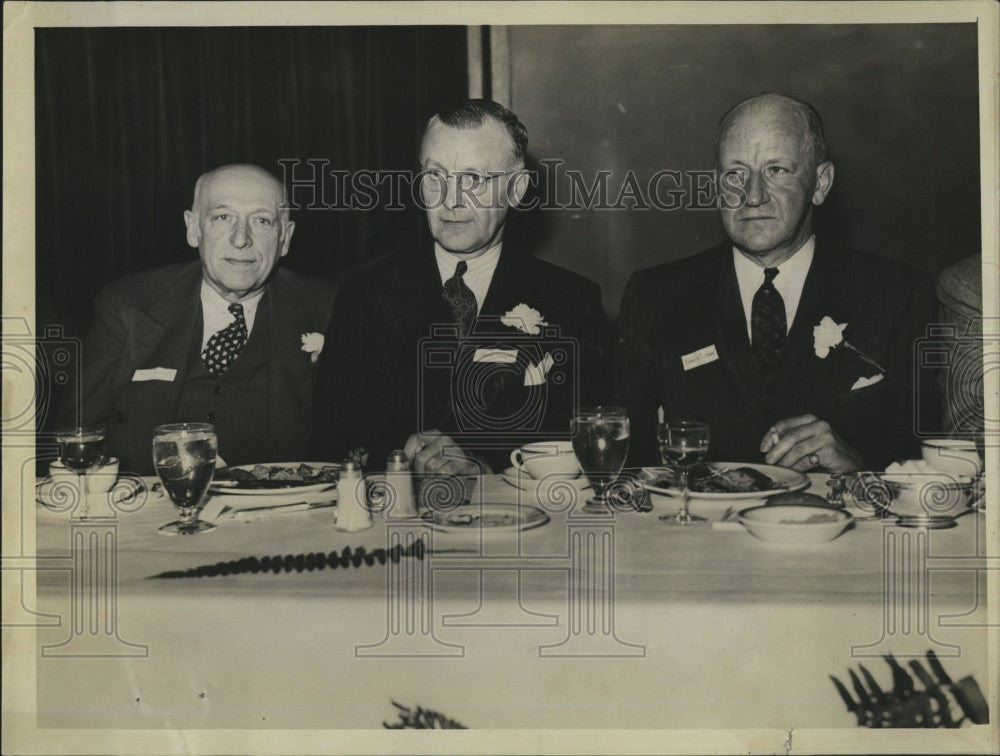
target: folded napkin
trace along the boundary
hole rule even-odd
[[[295,511],[307,509],[311,505],[332,504],[337,498],[336,487],[328,490],[304,492],[297,492],[293,489],[286,489],[279,493],[257,495],[235,494],[211,494],[199,517],[209,522],[241,513],[264,515],[268,513],[286,513],[281,510]],[[290,509],[298,506],[298,510]]]

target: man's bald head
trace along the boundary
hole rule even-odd
[[[731,108],[722,118],[718,124],[715,143],[717,160],[721,142],[732,127],[744,118],[757,116],[766,111],[780,115],[785,123],[797,126],[812,162],[812,167],[816,167],[826,160],[825,142],[822,118],[817,110],[809,103],[776,93],[765,93],[744,101]]]
[[[213,169],[201,175],[195,183],[192,210],[196,213],[203,212],[205,199],[210,195],[213,186],[230,181],[240,184],[257,184],[262,191],[273,191],[276,198],[275,204],[282,222],[289,221],[289,212],[286,206],[284,188],[281,182],[270,172],[254,164],[232,164]]]

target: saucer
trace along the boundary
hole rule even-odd
[[[538,485],[556,485],[569,484],[580,491],[591,488],[586,476],[577,474],[573,476],[558,474],[548,475],[538,481],[525,470],[510,466],[500,472],[503,480],[516,488],[527,491],[535,489]]]

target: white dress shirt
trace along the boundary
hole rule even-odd
[[[790,330],[800,301],[804,283],[814,257],[815,245],[814,234],[788,259],[776,266],[779,272],[773,280],[773,285],[783,299],[786,318],[786,333]],[[764,282],[764,267],[734,246],[733,251],[735,269],[745,316],[748,338],[752,340],[751,328],[753,299],[757,291]]]
[[[203,318],[203,336],[201,350],[203,352],[211,336],[235,322],[235,317],[227,310],[231,303],[226,300],[203,279],[200,294]],[[243,307],[248,337],[252,330],[257,309],[264,291],[263,289],[246,299],[239,302]]]
[[[501,254],[502,243],[498,243],[476,258],[467,260],[467,270],[463,276],[463,281],[467,285],[474,295],[477,303],[477,316],[480,312]],[[439,244],[435,243],[435,255],[442,284],[454,276],[456,267],[460,259],[443,249]]]

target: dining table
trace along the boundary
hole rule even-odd
[[[738,509],[763,501],[739,501],[706,525],[668,526],[658,518],[677,510],[678,499],[654,493],[647,507],[597,512],[582,509],[591,492],[571,480],[544,490],[534,482],[490,474],[471,480],[458,513],[509,511],[529,515],[513,527],[439,527],[423,518],[397,517],[385,499],[364,531],[337,530],[337,509],[318,495],[288,509],[229,510],[222,494],[210,496],[204,512],[217,527],[211,532],[169,538],[156,530],[177,514],[152,478],[136,479],[135,493],[102,513],[36,505],[36,615],[52,619],[37,628],[37,723],[39,728],[196,731],[362,730],[401,727],[543,730],[775,730],[783,738],[762,746],[777,751],[793,731],[858,728],[858,714],[849,710],[834,678],[855,698],[854,676],[891,692],[894,667],[933,653],[954,680],[972,677],[987,691],[991,675],[985,577],[991,568],[986,515],[972,511],[944,529],[912,528],[858,511],[847,529],[830,542],[761,541],[739,523]],[[826,497],[829,475],[812,473],[807,491]]]

